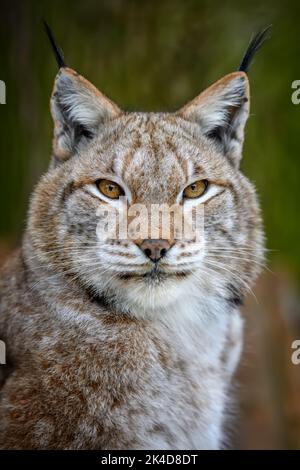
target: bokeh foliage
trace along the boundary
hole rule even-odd
[[[244,172],[256,183],[263,208],[269,248],[276,250],[271,256],[274,262],[283,264],[300,279],[300,225],[298,217],[300,160],[299,155],[299,130],[300,107],[291,103],[291,83],[300,77],[299,2],[270,0],[256,1],[162,0],[158,1],[118,0],[28,1],[2,0],[0,35],[1,52],[0,77],[7,84],[7,104],[0,106],[1,131],[0,148],[0,238],[14,241],[18,239],[25,223],[29,195],[40,174],[47,168],[51,148],[52,124],[49,112],[49,98],[56,70],[55,64],[41,25],[42,17],[49,22],[65,52],[66,61],[126,109],[149,110],[172,110],[196,95],[205,87],[223,75],[236,69],[251,35],[263,26],[273,23],[272,38],[258,54],[250,72],[252,94],[251,117],[248,124],[243,165]]]

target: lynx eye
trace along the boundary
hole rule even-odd
[[[125,194],[123,189],[116,183],[112,181],[104,179],[103,179],[96,181],[96,184],[100,192],[105,196],[111,199],[117,199],[121,196]]]
[[[183,192],[183,197],[186,198],[190,199],[197,198],[203,195],[205,192],[208,186],[208,181],[205,179],[201,180],[196,181],[185,188]]]

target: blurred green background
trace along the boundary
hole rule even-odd
[[[276,274],[263,276],[258,290],[266,303],[258,308],[252,304],[245,310],[253,313],[249,325],[257,317],[249,346],[257,352],[262,347],[261,355],[251,359],[266,364],[261,373],[262,387],[267,387],[268,404],[271,408],[269,418],[256,426],[252,416],[263,416],[267,405],[257,409],[257,404],[265,392],[259,391],[257,396],[248,378],[257,383],[258,378],[244,372],[247,394],[241,394],[242,408],[248,420],[252,419],[254,429],[243,428],[236,439],[237,447],[266,446],[273,448],[300,446],[300,408],[295,397],[299,391],[300,368],[289,364],[290,339],[300,338],[299,311],[300,264],[299,175],[300,106],[291,102],[292,82],[300,77],[300,1],[253,1],[163,0],[157,1],[119,0],[33,1],[1,0],[0,42],[1,46],[0,79],[7,83],[7,104],[0,106],[1,133],[0,146],[0,243],[3,251],[17,242],[24,227],[29,195],[42,172],[46,170],[51,149],[52,125],[49,109],[49,99],[57,67],[42,28],[42,17],[48,21],[65,53],[66,62],[95,84],[122,107],[131,110],[174,110],[196,95],[213,81],[236,69],[252,34],[267,25],[273,24],[272,38],[257,55],[249,73],[252,93],[251,116],[248,122],[243,164],[243,169],[257,187],[263,209],[270,258],[269,264]],[[278,361],[273,374],[269,378],[269,370],[274,368],[274,349]],[[290,379],[292,391],[285,392],[286,383]],[[293,394],[292,405],[285,404]]]

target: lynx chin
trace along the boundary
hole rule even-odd
[[[6,365],[0,366],[0,449],[219,449],[229,444],[223,429],[234,398],[230,397],[232,377],[238,363],[242,346],[243,322],[238,309],[244,297],[256,279],[264,262],[264,240],[260,211],[254,187],[239,169],[246,123],[249,112],[249,86],[246,71],[253,55],[265,39],[266,31],[258,34],[250,43],[239,70],[223,77],[175,113],[125,112],[66,64],[50,30],[46,27],[59,65],[51,100],[51,110],[54,122],[53,153],[48,171],[40,180],[32,195],[22,244],[2,269],[0,277],[0,339],[6,343]],[[181,206],[187,215],[195,205],[203,205],[205,250],[202,237],[176,239],[174,234],[169,237],[121,239],[97,236],[99,207],[117,207],[124,195],[129,204]]]

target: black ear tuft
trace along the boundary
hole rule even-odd
[[[256,34],[252,40],[251,40],[249,45],[238,69],[238,71],[242,71],[247,73],[249,67],[256,52],[257,52],[267,39],[271,38],[268,34],[272,26],[273,25],[269,25],[268,27]]]
[[[55,40],[52,32],[49,26],[46,22],[47,21],[43,20],[44,27],[49,40],[53,50],[57,63],[59,68],[66,67],[66,64],[64,60],[64,56],[63,52],[59,46],[57,44]]]

